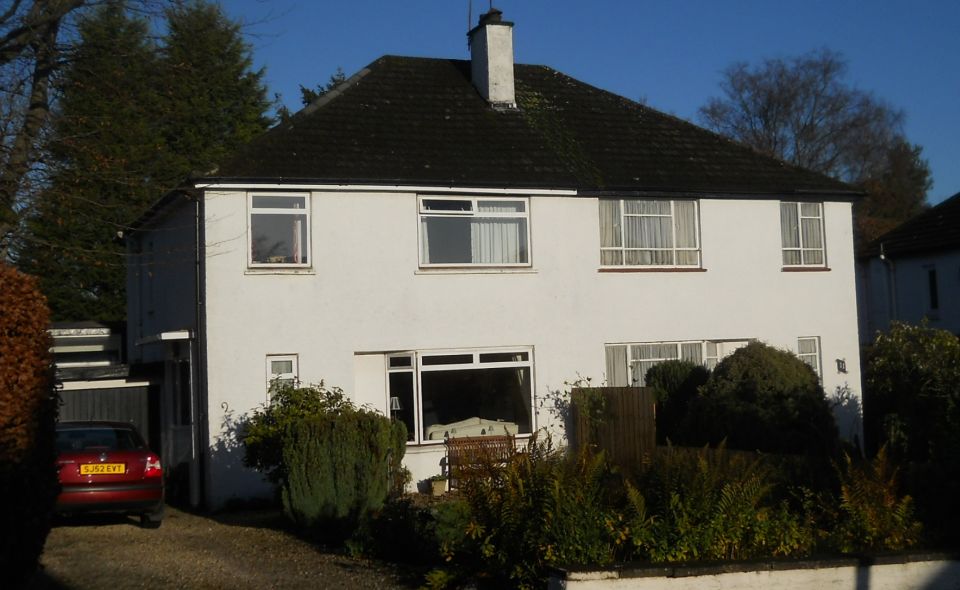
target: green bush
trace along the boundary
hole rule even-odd
[[[270,403],[255,410],[252,416],[241,424],[240,439],[244,447],[244,464],[263,473],[270,482],[278,485],[286,478],[283,460],[283,437],[289,426],[305,418],[336,413],[351,405],[340,388],[326,388],[321,380],[319,384],[301,388],[287,385],[272,389]]]
[[[894,322],[887,333],[879,334],[866,355],[864,403],[864,426],[868,449],[886,446],[892,458],[904,464],[904,484],[916,501],[917,512],[925,523],[930,534],[949,544],[960,544],[960,512],[956,508],[956,498],[960,496],[960,341],[954,334],[925,325],[915,326]]]
[[[833,530],[834,546],[843,552],[862,551],[899,550],[915,546],[920,538],[921,525],[914,518],[912,497],[908,496],[901,497],[898,492],[897,471],[890,465],[885,448],[881,448],[872,461],[860,463],[847,456],[839,472],[841,482],[838,521]]]
[[[657,405],[656,420],[657,442],[662,444],[669,440],[673,443],[685,443],[687,436],[682,431],[681,426],[688,412],[690,404],[696,397],[699,390],[709,379],[710,371],[702,366],[689,361],[673,360],[650,367],[645,377],[646,384],[657,391]]]
[[[800,512],[793,509],[786,499],[777,497],[773,471],[760,457],[741,452],[729,452],[724,449],[676,449],[670,447],[658,453],[635,487],[628,486],[631,508],[629,520],[632,541],[638,558],[654,561],[727,560],[809,554],[815,542],[815,537]]]
[[[893,456],[917,461],[957,459],[960,454],[960,339],[948,331],[931,328],[926,325],[915,326],[894,322],[888,333],[879,333],[866,355],[865,388],[865,421],[870,449],[886,445]]]
[[[282,463],[283,480],[281,486],[284,510],[295,523],[322,538],[338,542],[347,539],[370,514],[382,508],[400,469],[406,443],[406,430],[402,422],[393,421],[373,411],[353,408],[349,403],[343,403],[337,410],[296,420],[287,425],[283,438]]]
[[[6,505],[0,513],[0,568],[6,581],[15,586],[35,569],[50,527],[50,519],[58,489],[55,467],[54,431],[58,404],[49,350],[51,343],[48,333],[49,311],[33,279],[0,262],[0,391],[0,496]]]
[[[684,428],[692,443],[717,445],[725,439],[730,449],[757,450],[776,453],[805,453],[825,457],[833,456],[839,445],[837,428],[828,402],[816,374],[793,354],[759,343],[751,343],[722,360],[701,390],[701,394],[693,404]]]
[[[470,521],[462,531],[449,530],[442,544],[445,560],[451,563],[445,574],[435,573],[433,584],[468,575],[494,587],[538,587],[549,565],[609,565],[622,555],[627,540],[623,518],[612,508],[621,503],[611,497],[623,491],[601,455],[582,454],[574,457],[554,449],[549,441],[533,440],[525,453],[519,453],[501,469],[484,469],[477,472],[496,473],[495,477],[479,477],[463,481],[463,494],[469,507]]]

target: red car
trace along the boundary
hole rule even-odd
[[[56,428],[57,462],[61,488],[56,507],[57,513],[98,512],[116,512],[139,515],[141,527],[158,528],[162,522],[164,511],[163,474],[159,456],[149,450],[142,437],[131,424],[114,422],[60,422]]]

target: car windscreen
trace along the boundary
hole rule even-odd
[[[139,449],[144,446],[142,440],[133,430],[125,428],[101,427],[93,427],[88,429],[66,429],[57,431],[57,448],[59,452],[79,452],[87,450],[101,450],[118,451]]]

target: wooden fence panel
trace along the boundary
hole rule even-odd
[[[572,446],[576,449],[589,445],[605,452],[612,462],[625,467],[635,466],[649,458],[656,448],[655,393],[652,388],[628,387],[604,387],[600,388],[575,388],[572,392],[573,428],[571,439]]]
[[[132,423],[148,442],[154,434],[151,429],[149,394],[147,385],[141,387],[112,388],[81,390],[67,390],[61,392],[62,403],[59,414],[59,421],[82,420],[100,420]]]

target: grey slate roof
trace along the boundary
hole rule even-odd
[[[378,59],[337,89],[253,141],[209,177],[223,181],[372,183],[376,184],[569,188],[585,191],[659,191],[721,194],[776,195],[809,193],[847,198],[859,194],[846,184],[763,155],[682,120],[579,81],[545,66],[516,65],[517,110],[493,110],[471,85],[469,61],[386,56]]]
[[[952,197],[906,221],[870,243],[859,255],[864,256],[878,256],[882,245],[885,256],[906,256],[960,249],[960,192]]]

